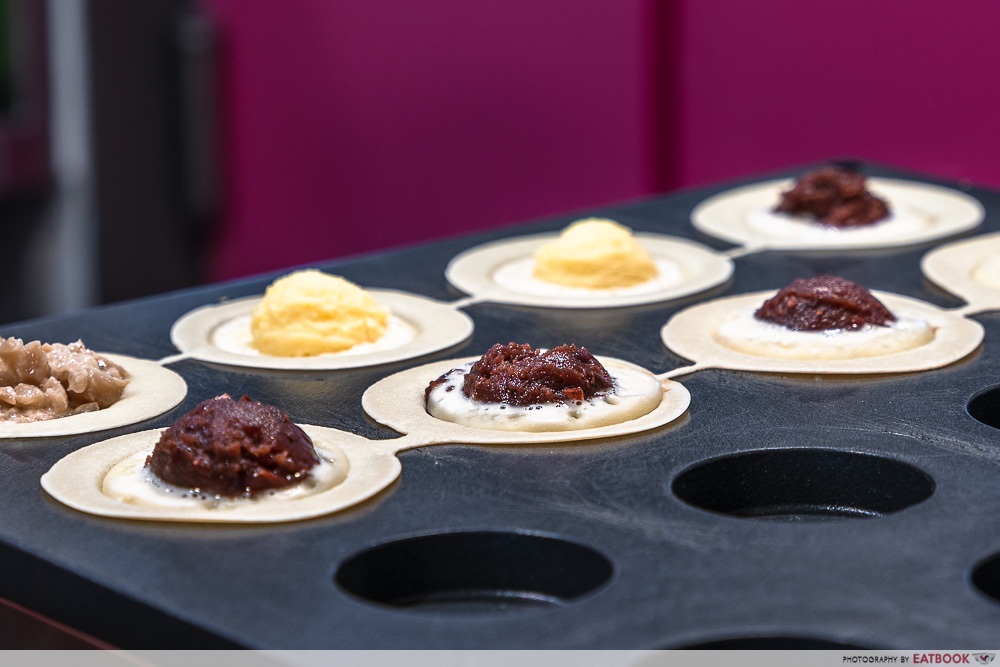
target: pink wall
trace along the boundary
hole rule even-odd
[[[221,279],[518,221],[643,195],[655,188],[654,147],[648,140],[652,130],[653,23],[647,0],[519,0],[489,1],[447,0],[344,2],[321,0],[207,0],[224,39],[223,60],[227,205],[225,230],[215,250],[212,278]]]
[[[212,258],[212,278],[222,279],[519,221],[833,157],[853,156],[1000,188],[1000,49],[993,34],[1000,23],[1000,1],[980,0],[944,4],[927,0],[744,3],[727,0],[393,0],[339,2],[330,0],[205,0],[222,30],[227,204],[225,227]]]
[[[674,105],[668,135],[664,186],[688,186],[836,156],[857,156],[943,176],[1000,187],[1000,3],[990,0],[943,3],[930,0],[844,0],[832,3],[785,0],[752,3],[723,0],[683,0],[669,3],[662,20],[669,97]]]

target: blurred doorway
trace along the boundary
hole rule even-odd
[[[192,0],[0,0],[0,205],[0,227],[14,231],[15,242],[0,275],[8,287],[0,304],[0,323],[51,314],[178,289],[202,282],[202,251],[216,211],[216,173],[214,127],[214,33]],[[23,145],[8,147],[6,137],[16,137]]]

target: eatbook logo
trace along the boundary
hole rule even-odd
[[[973,656],[977,663],[984,665],[989,664],[993,661],[996,655],[995,653],[978,653]]]

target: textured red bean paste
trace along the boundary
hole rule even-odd
[[[885,326],[897,319],[867,290],[856,283],[839,277],[825,275],[807,279],[797,279],[764,303],[755,314],[755,318],[772,322],[794,330],[806,330],[858,329],[868,324]]]
[[[174,485],[228,497],[245,496],[298,483],[320,461],[310,439],[280,408],[259,403],[245,396],[236,402],[225,394],[202,402],[165,431],[145,464],[160,479]]]
[[[607,393],[613,389],[613,380],[601,363],[587,350],[571,344],[562,345],[544,352],[532,349],[530,345],[511,343],[506,345],[496,344],[473,365],[464,378],[463,391],[469,398],[481,402],[525,406],[545,403],[576,402]],[[445,381],[447,374],[430,383],[426,393]]]
[[[864,177],[852,171],[834,167],[828,167],[805,175],[798,180],[792,189],[782,194],[782,200],[774,211],[791,214],[806,214],[814,216],[819,224],[837,227],[850,227],[870,224],[888,217],[889,211],[885,201],[873,195],[866,189]]]

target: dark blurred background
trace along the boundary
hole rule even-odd
[[[216,159],[218,143],[214,128],[217,120],[214,37],[201,10],[190,2],[174,0],[95,0],[0,0],[0,96],[0,224],[5,234],[5,260],[0,268],[5,286],[0,304],[0,322],[44,315],[195,285],[205,280],[206,240],[219,215],[215,199],[221,173]]]
[[[991,33],[1000,16],[996,0],[975,0],[947,7],[928,0],[818,4],[787,0],[747,4],[710,0],[381,0],[375,3],[303,0],[0,0],[0,228],[5,232],[0,323],[80,308],[592,207],[834,157],[859,157],[946,178],[1000,187],[1000,148],[994,111],[1000,106],[1000,56]]]

